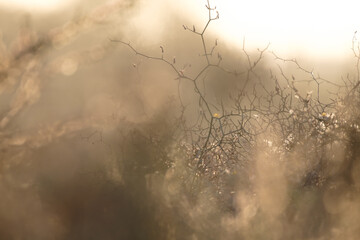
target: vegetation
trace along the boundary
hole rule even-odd
[[[223,217],[230,212],[235,215],[236,223],[242,222],[231,230],[233,236],[241,236],[245,239],[287,239],[299,237],[303,239],[312,239],[317,236],[325,236],[337,239],[336,233],[330,232],[336,221],[331,220],[334,213],[339,214],[339,205],[342,200],[358,210],[358,178],[359,120],[357,116],[359,112],[359,43],[354,35],[352,48],[356,62],[357,73],[354,77],[348,76],[340,82],[332,82],[305,68],[295,59],[285,59],[268,50],[269,45],[255,53],[250,53],[246,50],[244,38],[242,57],[248,63],[240,70],[229,70],[223,66],[223,56],[217,49],[219,41],[215,40],[211,46],[206,36],[209,25],[219,18],[219,13],[207,2],[208,19],[203,28],[183,26],[185,30],[197,36],[202,45],[202,52],[199,56],[204,64],[195,71],[187,72],[192,63],[187,61],[183,67],[176,60],[164,57],[165,48],[160,46],[159,55],[147,55],[131,44],[120,40],[112,40],[126,46],[137,55],[144,58],[162,62],[174,72],[178,83],[181,114],[178,119],[179,127],[175,143],[177,155],[170,158],[170,169],[182,183],[182,189],[190,205],[208,206],[201,198],[207,198],[211,201],[216,200],[216,208],[222,209],[218,214]],[[287,224],[291,224],[290,229],[280,229],[276,225],[273,235],[266,229],[257,230],[259,226],[272,226],[272,219],[283,227]],[[269,54],[278,66],[274,69],[264,59]],[[284,69],[284,64],[295,66],[295,72],[287,73]],[[201,206],[201,216],[216,212],[215,210],[204,210]],[[350,237],[353,230],[340,233]],[[246,212],[250,206],[254,208],[252,213]],[[214,83],[209,75],[217,78]],[[210,225],[203,233],[211,229]],[[179,204],[178,199],[173,200]],[[214,224],[215,220],[208,224]]]
[[[145,53],[155,50],[127,42],[121,38],[109,37],[102,28],[109,23],[126,21],[129,13],[136,4],[122,1],[103,5],[60,26],[41,34],[32,30],[27,20],[12,43],[0,42],[0,139],[0,194],[4,196],[0,202],[0,239],[319,239],[356,239],[360,230],[357,220],[360,212],[360,44],[355,33],[351,44],[355,62],[355,72],[336,82],[325,79],[312,69],[307,69],[298,59],[286,59],[269,50],[269,45],[255,51],[248,50],[244,41],[240,52],[230,52],[207,31],[220,16],[215,7],[207,0],[206,9],[209,15],[203,27],[182,25],[185,34],[196,38],[200,45],[188,44],[186,52],[160,44],[155,49],[157,53]],[[172,78],[176,80],[164,92],[155,78]],[[89,35],[93,37],[104,36],[99,44],[92,45]],[[198,46],[199,58],[192,59],[194,46]],[[113,94],[111,98],[104,97],[104,90]],[[91,80],[100,77],[104,85]],[[124,8],[123,17],[116,17]],[[152,94],[144,94],[147,87]],[[155,107],[145,106],[150,101]],[[155,95],[164,95],[163,99]]]

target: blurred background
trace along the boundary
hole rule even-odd
[[[193,64],[188,73],[196,72],[205,62],[200,56],[202,46],[197,36],[183,30],[183,24],[200,28],[207,22],[206,1],[138,0],[105,1],[95,0],[14,0],[10,1],[0,0],[0,239],[204,239],[221,239],[219,224],[226,229],[237,223],[228,223],[205,197],[194,207],[185,204],[179,191],[180,180],[167,170],[167,163],[171,161],[173,148],[171,141],[176,130],[173,121],[178,115],[176,76],[163,64],[137,56],[125,46],[112,40],[116,39],[129,42],[141,52],[159,56],[163,46],[165,58],[176,59],[178,65]],[[244,45],[251,52],[270,44],[269,52],[273,51],[285,58],[296,58],[305,66],[332,81],[339,81],[341,76],[353,71],[355,67],[351,45],[354,34],[360,24],[356,18],[359,5],[356,1],[291,1],[211,1],[220,13],[220,19],[210,25],[207,37],[212,43],[218,38],[226,67],[235,69],[244,65],[244,59],[238,56]],[[264,59],[272,65],[273,55]],[[261,231],[271,231],[265,223]],[[269,239],[281,239],[276,233]],[[224,76],[215,75],[209,77],[220,78]],[[245,197],[241,201],[251,201]]]

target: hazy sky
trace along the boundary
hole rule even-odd
[[[316,0],[296,0],[292,1],[282,0],[249,0],[245,1],[233,0],[211,0],[212,6],[216,5],[221,17],[217,23],[212,25],[212,29],[225,40],[240,47],[245,36],[248,47],[261,47],[271,42],[271,49],[281,53],[316,55],[322,58],[334,58],[350,54],[351,41],[354,32],[360,28],[360,23],[357,12],[360,6],[360,2],[356,0]],[[206,20],[205,0],[194,1],[190,0],[177,1],[173,0],[141,0],[146,7],[142,13],[148,16],[156,13],[156,16],[167,11],[169,6],[175,11],[197,17]],[[0,7],[22,8],[28,11],[49,12],[71,8],[71,4],[79,2],[79,0],[0,0]],[[164,5],[168,6],[166,11],[164,11]]]
[[[19,8],[24,9],[30,11],[48,12],[51,11],[58,10],[76,1],[77,0],[13,0],[9,1],[5,0],[0,0],[0,6],[6,7],[9,8]]]
[[[278,52],[286,52],[306,54],[311,54],[315,53],[324,57],[336,57],[350,51],[352,36],[356,30],[360,30],[360,23],[357,12],[360,6],[360,2],[355,0],[346,0],[342,1],[334,0],[327,1],[323,0],[295,0],[291,1],[285,0],[249,0],[245,1],[231,0],[213,0],[212,2],[218,7],[221,19],[215,27],[217,31],[222,33],[227,37],[229,41],[238,44],[243,41],[245,35],[248,46],[259,47],[263,46],[271,41],[272,48]],[[196,3],[201,8],[203,5]],[[200,9],[196,7],[196,12]]]

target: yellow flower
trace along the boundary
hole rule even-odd
[[[213,117],[218,118],[221,116],[217,113],[215,113],[214,112]]]
[[[322,114],[323,117],[327,116],[327,115],[324,111]]]

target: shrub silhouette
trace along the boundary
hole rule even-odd
[[[202,47],[200,56],[204,65],[193,71],[188,71],[192,64],[188,62],[183,66],[165,55],[166,48],[160,46],[159,55],[147,55],[131,44],[120,40],[111,40],[123,44],[139,57],[162,62],[167,67],[172,70],[179,85],[179,106],[181,114],[178,119],[177,157],[173,157],[172,170],[182,182],[183,191],[188,193],[186,200],[196,205],[207,205],[201,199],[204,193],[209,199],[216,199],[218,208],[225,212],[229,211],[238,216],[248,208],[238,203],[242,192],[251,192],[253,201],[260,206],[253,218],[253,225],[261,215],[266,226],[271,226],[271,218],[284,225],[286,221],[299,226],[282,232],[280,237],[275,234],[271,239],[287,239],[301,236],[307,239],[318,236],[333,236],[327,230],[336,225],[331,216],[341,210],[334,205],[349,198],[357,200],[359,153],[359,45],[355,33],[352,48],[356,62],[356,76],[352,77],[348,76],[340,82],[332,82],[305,68],[295,59],[285,59],[268,50],[269,45],[255,52],[249,52],[243,43],[242,56],[247,64],[238,70],[228,70],[222,63],[226,57],[219,52],[217,39],[210,45],[206,35],[209,24],[219,18],[219,13],[207,2],[209,17],[203,28],[183,25],[183,29],[199,37]],[[240,236],[259,239],[270,230],[262,230],[257,236],[253,229]],[[301,213],[304,208],[303,203],[308,193],[312,196],[305,214]],[[263,59],[269,55],[277,65],[275,69],[271,67],[264,71],[270,64]],[[279,194],[279,202],[284,206],[278,206],[275,199],[267,194]],[[284,65],[295,67],[296,73],[288,72]],[[349,237],[359,230],[355,228],[347,233]],[[349,205],[353,206],[358,205],[350,199]],[[240,235],[234,229],[232,237]],[[208,226],[204,232],[212,228]],[[337,193],[346,195],[335,196]],[[283,194],[285,200],[281,201]],[[279,212],[274,211],[278,207]]]
[[[360,51],[357,35],[354,35],[352,48],[356,65],[355,72],[336,82],[325,79],[295,59],[286,59],[269,50],[269,45],[255,51],[248,50],[244,41],[237,58],[208,32],[209,26],[221,16],[208,0],[206,6],[209,16],[203,27],[183,24],[184,34],[197,38],[199,45],[190,45],[185,53],[175,47],[174,53],[165,45],[156,46],[157,55],[148,54],[139,47],[122,40],[103,38],[103,43],[78,52],[75,39],[84,33],[86,43],[89,39],[86,34],[115,15],[117,10],[126,5],[126,10],[137,4],[121,1],[105,5],[41,35],[25,24],[10,47],[0,41],[0,97],[6,104],[1,104],[0,127],[0,192],[3,197],[0,201],[0,238],[9,239],[352,239],[358,236],[360,165],[359,161]],[[166,104],[160,101],[158,108],[148,109],[145,105],[162,93],[153,82],[147,84],[140,78],[149,73],[150,78],[167,72],[169,68],[177,85],[177,95]],[[126,73],[126,81],[110,86],[119,106],[110,108],[112,101],[99,97],[103,102],[94,100],[88,85],[102,88],[90,81],[90,75],[101,77],[101,81],[110,85],[111,75],[104,82],[107,73],[120,69]],[[159,62],[165,68],[159,73],[142,67],[142,58]],[[105,59],[105,55],[120,45],[124,46],[116,57]],[[61,74],[71,79],[54,83],[47,80]],[[100,74],[85,65],[96,62],[102,65]],[[58,113],[75,105],[81,106],[64,116]],[[200,54],[195,60],[189,53],[197,46]],[[136,55],[141,60],[134,63],[129,61],[128,53]],[[149,96],[142,92],[142,85],[152,87]],[[104,118],[89,113],[106,112]],[[77,50],[65,47],[73,44]],[[113,78],[119,81],[118,71]],[[115,111],[116,107],[125,114]]]

